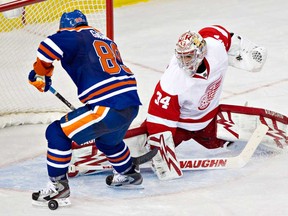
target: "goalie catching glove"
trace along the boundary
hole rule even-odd
[[[151,149],[156,148],[160,149],[159,150],[155,157],[152,160],[152,169],[157,176],[160,180],[169,180],[179,178],[183,176],[179,161],[178,160],[175,151],[175,145],[172,136],[172,134],[169,130],[165,132],[154,134],[149,136],[147,141],[148,145]]]
[[[265,63],[267,56],[267,51],[265,47],[259,46],[258,45],[239,35],[232,33],[230,34],[232,35],[231,42],[231,46],[228,52],[228,55],[229,65],[234,67],[237,68],[252,72],[260,72]]]
[[[51,77],[49,76],[43,76],[36,74],[37,73],[33,70],[29,73],[28,80],[29,78],[29,83],[35,87],[41,92],[47,92],[49,89],[52,83]]]

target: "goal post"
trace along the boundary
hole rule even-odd
[[[14,1],[8,0],[0,0],[0,35],[1,59],[0,74],[1,78],[0,85],[0,128],[15,125],[25,124],[48,123],[70,110],[52,94],[48,92],[44,93],[39,92],[32,86],[28,82],[28,75],[36,58],[36,52],[40,42],[48,36],[56,32],[59,28],[60,18],[63,12],[67,12],[79,9],[86,15],[89,25],[95,27],[113,40],[113,0],[18,0]],[[77,98],[76,88],[57,60],[53,63],[55,67],[52,82],[53,86],[71,102],[75,106],[81,105]]]

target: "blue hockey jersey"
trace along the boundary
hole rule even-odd
[[[38,67],[34,65],[34,69],[37,74],[43,74],[39,68],[49,68],[49,63],[53,68],[52,64],[54,60],[60,60],[63,67],[69,75],[77,87],[78,91],[78,97],[81,102],[85,104],[89,104],[93,107],[99,105],[109,107],[120,110],[130,106],[137,106],[141,104],[137,91],[137,85],[136,80],[132,72],[124,65],[117,47],[116,43],[111,40],[95,29],[89,26],[82,26],[75,28],[69,28],[61,29],[56,33],[46,38],[40,45],[37,51],[37,61]]]

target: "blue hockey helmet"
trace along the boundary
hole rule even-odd
[[[59,28],[71,28],[76,27],[82,25],[88,25],[88,22],[86,16],[79,10],[73,10],[75,11],[64,13],[63,13],[60,20],[60,24]]]

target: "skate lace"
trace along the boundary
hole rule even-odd
[[[117,172],[118,171],[113,170],[113,174],[114,174],[113,178],[113,182],[123,182],[127,181],[127,176],[126,175],[122,175]]]
[[[41,194],[50,194],[51,192],[56,193],[57,191],[55,183],[54,183],[50,181],[47,183],[47,184],[46,188],[45,188],[41,190]]]

